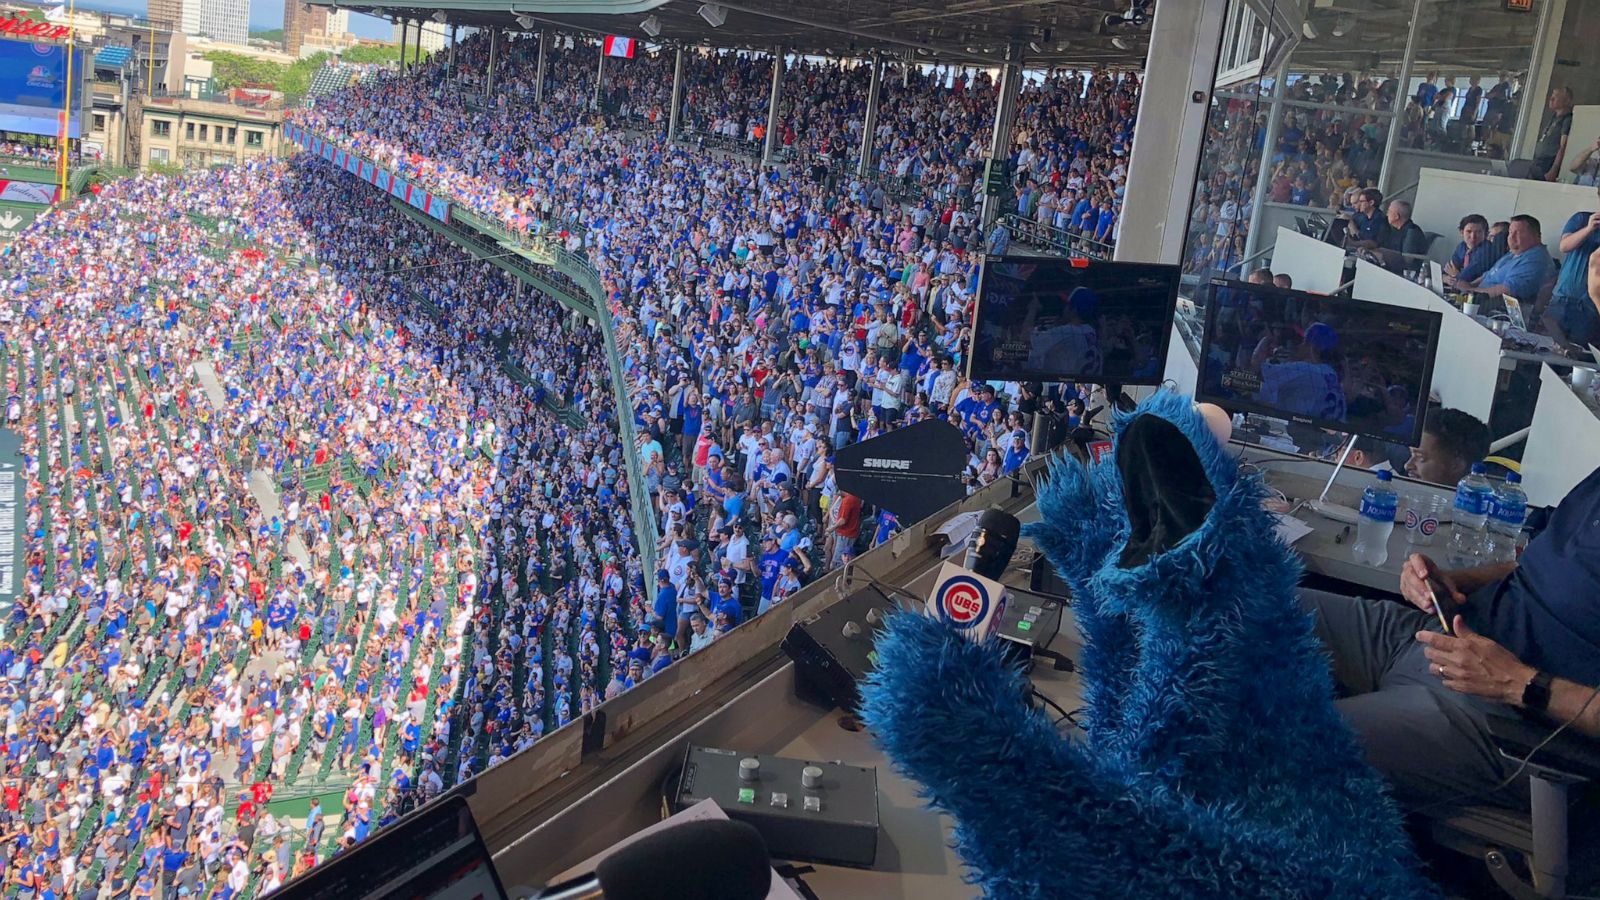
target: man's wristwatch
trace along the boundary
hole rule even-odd
[[[1538,671],[1524,687],[1521,699],[1521,704],[1524,708],[1534,712],[1542,713],[1546,711],[1550,702],[1553,676],[1546,672]]]

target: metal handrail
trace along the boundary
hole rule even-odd
[[[1015,213],[1006,213],[1000,217],[1000,221],[1025,242],[1041,241],[1051,247],[1060,250],[1064,255],[1083,257],[1100,260],[1111,260],[1114,252],[1114,246],[1073,232],[1023,217]]]

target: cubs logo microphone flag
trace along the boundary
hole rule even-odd
[[[603,54],[609,57],[634,58],[635,42],[634,38],[611,35],[604,37],[603,46]]]
[[[925,606],[925,614],[952,627],[964,637],[975,642],[985,641],[995,633],[1002,620],[1005,602],[1005,588],[1000,584],[948,560],[941,568],[933,590]]]

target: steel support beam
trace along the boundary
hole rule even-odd
[[[596,110],[600,109],[604,75],[606,55],[603,41],[599,46],[595,88],[591,105]]]
[[[543,99],[550,34],[549,29],[542,29],[539,34],[539,41],[536,71],[535,99],[537,104],[542,104]]]
[[[881,52],[874,52],[872,59],[872,70],[863,130],[859,152],[857,174],[862,177],[868,176],[873,165],[874,135],[877,126],[881,97],[882,79],[885,63]]]
[[[684,49],[680,46],[675,49],[673,82],[670,98],[671,109],[669,115],[667,138],[669,144],[677,139],[680,126],[680,113],[682,102],[684,67]]]
[[[485,99],[492,97],[495,84],[497,50],[499,42],[499,28],[490,28],[490,41],[489,56],[485,84]]]
[[[400,26],[400,50],[398,60],[400,69],[403,73],[406,68],[406,55],[409,26],[407,19],[397,17],[396,21]]]
[[[1284,99],[1286,91],[1287,57],[1280,61],[1279,69],[1273,74],[1274,82],[1271,104],[1262,144],[1263,149],[1255,182],[1251,195],[1244,257],[1251,257],[1262,245],[1263,237],[1260,233],[1260,221],[1270,185],[1272,161],[1282,128],[1284,113]]]
[[[988,157],[993,165],[999,165],[1008,159],[1022,77],[1022,47],[1020,42],[1013,42],[1007,49],[1005,62],[1001,69],[1001,79],[999,87],[999,99],[994,120]],[[997,195],[991,195],[986,187],[982,202],[981,221],[985,234],[1000,214],[1000,208],[1003,198]]]
[[[1159,3],[1151,27],[1150,59],[1183,60],[1189,64],[1147,67],[1129,161],[1115,259],[1176,264],[1181,261],[1198,163],[1201,154],[1228,0],[1200,0],[1192,3]]]
[[[1410,25],[1399,71],[1398,85],[1392,105],[1394,117],[1390,118],[1377,186],[1387,195],[1392,188],[1393,166],[1393,157],[1399,145],[1400,132],[1408,99],[1411,94],[1409,87],[1419,36],[1424,0],[1415,0],[1410,19]],[[1262,181],[1265,182],[1267,173],[1264,169]],[[1271,159],[1269,152],[1264,158]]]
[[[762,158],[763,164],[772,164],[777,147],[777,127],[784,70],[784,49],[781,45],[774,48],[772,77],[769,98],[769,104]]]

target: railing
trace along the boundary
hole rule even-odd
[[[612,318],[598,271],[583,257],[566,250],[554,239],[527,234],[518,235],[495,221],[460,204],[451,205],[452,224],[464,231],[477,231],[498,241],[495,246],[476,245],[478,254],[491,257],[501,245],[514,245],[529,253],[491,259],[494,264],[557,298],[570,308],[598,323],[601,329],[623,448],[623,459],[628,478],[628,493],[647,596],[653,601],[655,586],[652,574],[659,564],[655,538],[658,531],[654,511],[644,487],[643,469],[638,457],[635,425],[625,371],[615,336]],[[587,304],[570,292],[542,278],[528,268],[536,263],[529,256],[553,260],[551,267],[569,279],[591,301]],[[397,205],[403,212],[459,241],[470,239],[402,204]]]
[[[1074,232],[1021,217],[1013,212],[1000,216],[1000,221],[1010,230],[1013,239],[1041,248],[1056,250],[1067,256],[1104,260],[1112,260],[1114,246]]]

